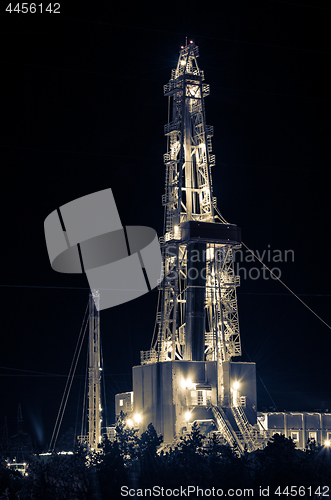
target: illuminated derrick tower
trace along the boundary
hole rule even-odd
[[[142,362],[147,362],[156,357],[160,361],[180,359],[198,361],[217,360],[221,363],[241,354],[236,293],[239,279],[234,272],[232,250],[240,241],[240,231],[236,226],[228,224],[221,216],[215,214],[216,200],[213,196],[211,172],[211,167],[215,165],[215,157],[212,153],[213,126],[206,126],[204,99],[209,93],[209,85],[203,83],[204,76],[197,63],[198,47],[191,43],[181,50],[177,66],[169,83],[164,86],[164,94],[169,98],[169,122],[165,125],[168,147],[164,159],[166,169],[165,192],[162,199],[165,210],[165,235],[160,240],[163,250],[165,280],[162,285],[162,297],[158,320],[159,325],[158,336],[152,350],[143,354]]]
[[[227,223],[216,208],[216,200],[213,196],[211,169],[215,164],[215,156],[212,152],[213,127],[206,125],[204,98],[209,95],[209,85],[203,83],[204,75],[197,63],[198,47],[192,41],[180,50],[177,68],[172,70],[171,79],[164,87],[164,93],[168,98],[168,122],[163,129],[167,138],[167,151],[164,155],[165,174],[165,194],[161,197],[165,210],[164,235],[160,240],[163,256],[164,278],[159,287],[160,293],[157,315],[157,327],[150,351],[141,351],[141,366],[133,367],[133,411],[140,413],[145,426],[150,422],[164,435],[165,442],[169,442],[187,428],[187,422],[198,420],[201,425],[207,427],[214,423],[227,441],[236,441],[234,427],[238,430],[237,420],[248,428],[249,423],[242,409],[231,411],[231,420],[224,414],[239,405],[238,383],[240,383],[240,394],[250,399],[252,407],[256,405],[255,363],[233,363],[232,358],[241,355],[236,289],[239,284],[239,277],[234,273],[233,250],[241,245],[241,231],[237,226]],[[116,396],[116,414],[126,398],[124,394]]]

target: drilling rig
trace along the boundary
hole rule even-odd
[[[163,279],[159,286],[159,299],[156,320],[157,325],[150,350],[141,352],[141,365],[133,367],[133,392],[115,395],[116,414],[126,410],[135,417],[142,431],[151,421],[157,431],[163,435],[165,443],[170,443],[188,430],[193,422],[198,422],[201,430],[207,433],[212,430],[220,433],[225,441],[242,452],[256,450],[256,376],[255,363],[234,362],[233,358],[241,356],[241,348],[236,290],[239,285],[239,277],[235,274],[233,258],[234,252],[241,245],[241,230],[236,225],[228,223],[218,210],[212,184],[212,169],[215,165],[215,156],[212,151],[213,127],[206,124],[204,99],[209,95],[209,85],[204,83],[204,74],[197,64],[198,48],[192,41],[180,49],[177,67],[172,70],[170,81],[164,87],[164,94],[168,99],[168,122],[164,128],[168,148],[163,157],[165,168],[165,192],[161,198],[165,210],[164,233],[160,240],[163,259]]]
[[[77,437],[79,443],[85,446],[88,451],[97,451],[102,440],[102,432],[101,425],[102,419],[101,396],[101,374],[100,337],[100,317],[99,306],[100,294],[98,290],[91,290],[88,306],[89,310],[88,321],[89,332],[88,341],[88,357],[87,380],[88,384],[87,397],[87,408],[83,407],[82,428],[82,434]],[[87,409],[87,415],[84,414]],[[83,427],[87,425],[87,429]]]

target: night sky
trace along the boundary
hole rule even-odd
[[[163,95],[163,87],[169,80],[186,36],[200,47],[199,67],[205,71],[205,82],[210,84],[210,96],[205,100],[207,124],[214,125],[213,153],[217,156],[213,176],[214,196],[225,219],[240,226],[245,244],[262,255],[268,266],[280,268],[282,281],[327,323],[331,325],[329,233],[330,201],[330,9],[322,8],[323,2],[305,2],[225,0],[217,3],[217,10],[205,4],[155,4],[154,8],[123,3],[99,2],[68,7],[62,4],[60,14],[1,14],[2,121],[1,148],[2,255],[1,264],[0,433],[6,416],[10,435],[15,434],[17,406],[22,403],[23,427],[40,446],[49,442],[87,304],[89,291],[86,276],[55,273],[51,268],[44,239],[43,221],[54,209],[74,199],[107,188],[112,188],[123,225],[143,225],[153,227],[160,237],[163,230],[164,165],[162,159],[167,147],[162,128],[167,121],[167,99]],[[279,410],[310,410],[331,407],[330,375],[330,329],[274,279],[263,279],[260,263],[236,262],[241,268],[241,286],[237,292],[243,352],[242,360],[257,362],[259,410],[275,406]],[[132,389],[131,367],[140,363],[140,351],[149,349],[155,321],[157,294],[155,290],[136,300],[101,312],[101,324],[108,424],[114,422],[114,394]],[[80,361],[60,434],[79,423],[86,358]],[[284,262],[272,261],[276,253]]]

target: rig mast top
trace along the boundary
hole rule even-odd
[[[213,127],[206,125],[205,118],[204,99],[209,93],[209,85],[202,83],[204,76],[197,63],[198,47],[191,41],[190,44],[180,50],[177,68],[173,70],[169,83],[164,86],[164,95],[169,97],[169,110],[168,123],[164,126],[164,131],[167,138],[167,152],[164,156],[164,162],[166,166],[166,183],[163,203],[166,208],[166,216],[165,239],[171,238],[171,234],[180,223],[191,220],[214,222],[214,214],[210,168],[215,164],[215,156],[211,154],[212,150],[211,141],[213,134]]]

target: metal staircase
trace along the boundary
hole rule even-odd
[[[239,438],[226,416],[222,408],[211,404],[211,407],[218,429],[228,444],[232,447],[237,444],[238,449],[238,453],[241,455],[245,452],[245,443]]]
[[[210,405],[218,428],[227,443],[232,447],[237,444],[238,452],[241,456],[245,451],[252,452],[264,446],[268,440],[269,437],[267,433],[259,433],[249,422],[242,406],[240,405],[234,405],[230,407],[234,419],[238,428],[238,432],[236,432],[230,422],[222,408],[215,405]]]
[[[254,437],[252,425],[248,421],[242,406],[232,406],[231,409],[233,415],[235,419],[235,421],[242,436],[242,438],[247,447],[247,451],[252,452],[257,448]]]

